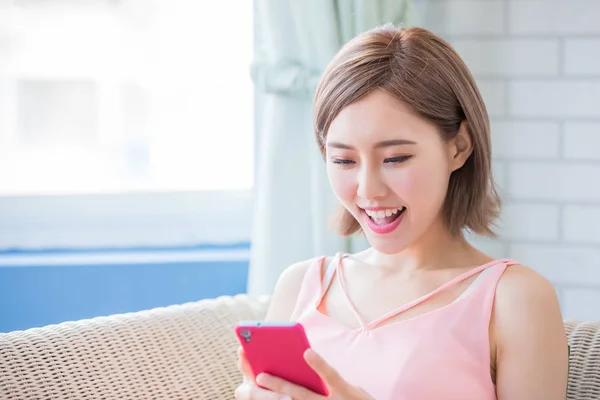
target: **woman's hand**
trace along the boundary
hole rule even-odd
[[[287,398],[272,391],[258,387],[254,381],[253,374],[245,356],[244,350],[240,347],[238,350],[238,367],[243,376],[243,383],[235,389],[235,400],[281,400]]]
[[[275,394],[275,397],[244,397],[239,399],[268,399],[319,400],[327,399],[342,400],[373,400],[373,398],[360,388],[351,385],[347,382],[338,374],[336,370],[329,365],[316,353],[310,349],[305,352],[304,357],[309,366],[318,374],[325,383],[329,391],[329,397],[322,396],[307,389],[280,378],[265,374],[261,374],[257,376],[257,383],[262,387],[271,390],[270,394]]]

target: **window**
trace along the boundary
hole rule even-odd
[[[192,0],[17,0],[0,2],[0,227],[0,248],[163,246],[248,240],[254,152],[253,91],[249,73],[253,42],[252,1],[204,2]]]

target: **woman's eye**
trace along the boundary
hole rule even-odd
[[[335,164],[346,165],[353,164],[354,162],[354,161],[346,159],[334,159],[331,161]]]
[[[400,157],[386,158],[384,161],[384,163],[401,163],[411,158],[413,156],[398,156]]]
[[[346,159],[333,158],[332,161],[334,164],[338,165],[342,168],[347,168],[351,167],[351,166],[356,163],[352,160]]]

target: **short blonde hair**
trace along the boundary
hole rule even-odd
[[[411,107],[417,115],[435,125],[444,139],[449,140],[457,135],[461,122],[465,121],[473,144],[473,151],[463,166],[451,174],[447,193],[443,207],[443,216],[446,226],[453,235],[460,234],[465,230],[485,236],[494,236],[493,224],[500,212],[500,199],[496,190],[491,171],[491,147],[489,119],[485,105],[472,75],[460,57],[447,42],[427,30],[420,28],[398,28],[388,25],[367,32],[353,39],[341,49],[328,66],[317,87],[314,105],[315,130],[318,144],[324,156],[327,132],[332,122],[342,109],[375,90],[384,90],[395,98]],[[336,229],[343,235],[350,235],[360,231],[360,225],[348,211],[342,208],[336,223]]]

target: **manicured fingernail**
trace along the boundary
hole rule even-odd
[[[268,379],[268,375],[264,373],[260,373],[256,378],[256,382],[261,385],[263,385]]]
[[[315,361],[316,359],[316,353],[311,349],[307,349],[304,354],[305,359],[308,361]]]
[[[279,397],[279,400],[292,400],[292,398],[286,395]]]

